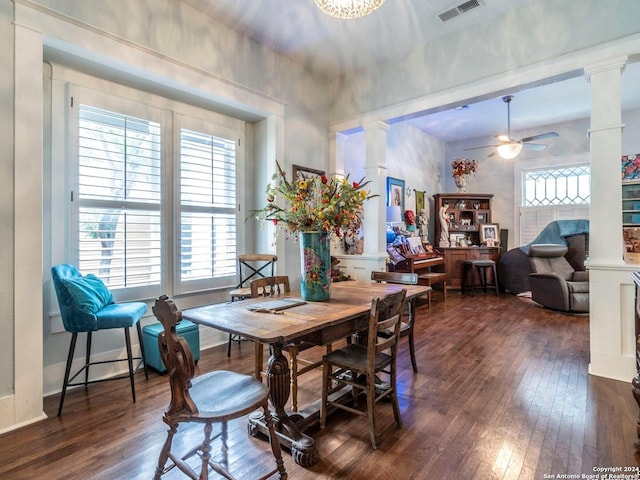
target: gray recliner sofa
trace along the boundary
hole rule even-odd
[[[531,244],[528,253],[532,271],[529,275],[529,280],[532,298],[536,302],[548,308],[570,312],[589,312],[589,278],[588,271],[582,270],[575,270],[565,257],[569,248],[565,245],[547,244]]]

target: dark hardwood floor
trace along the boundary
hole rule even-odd
[[[371,450],[366,419],[336,412],[327,419],[327,429],[310,431],[319,444],[321,462],[307,470],[295,464],[287,452],[285,462],[290,479],[488,479],[539,480],[561,475],[594,475],[598,467],[639,467],[640,459],[632,447],[636,436],[637,409],[629,384],[588,375],[589,347],[588,317],[549,312],[509,295],[472,297],[451,293],[445,305],[436,293],[430,311],[424,303],[419,306],[416,343],[419,374],[413,374],[405,341],[401,342],[399,387],[403,429],[394,429],[390,403],[380,403],[378,427],[384,439],[379,450]],[[81,388],[68,393],[62,418],[56,417],[58,395],[44,399],[48,420],[0,436],[0,479],[151,479],[166,430],[161,418],[169,397],[168,377],[151,372],[149,382],[140,374],[137,379],[138,402],[132,405],[127,380],[91,385],[87,395]],[[248,436],[245,420],[232,423],[229,461],[241,480],[257,475],[263,461],[271,462],[266,441]],[[249,344],[234,345],[231,359],[226,358],[226,344],[203,352],[197,370],[227,369],[251,373],[253,368],[253,347]],[[319,371],[300,377],[300,399],[303,404],[319,396]],[[200,428],[190,429],[185,436],[200,437]],[[162,478],[182,478],[175,470]]]

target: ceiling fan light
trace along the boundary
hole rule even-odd
[[[518,156],[522,149],[522,143],[512,142],[510,143],[506,143],[498,146],[497,149],[499,155],[504,159],[510,160]]]
[[[331,16],[341,19],[352,19],[362,17],[370,14],[382,5],[385,0],[314,0],[316,5],[325,13]]]

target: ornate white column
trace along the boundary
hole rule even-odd
[[[619,264],[623,263],[622,246],[621,184],[620,177],[622,146],[621,97],[621,73],[627,58],[621,57],[585,67],[586,80],[591,83],[592,108],[591,115],[591,126],[589,130],[591,161],[591,176],[592,180],[590,217],[590,259],[597,263],[605,263]]]
[[[366,151],[365,172],[367,180],[371,180],[370,189],[372,193],[379,195],[365,203],[364,229],[365,233],[364,254],[383,255],[386,259],[386,232],[385,228],[386,218],[386,162],[387,132],[390,127],[386,122],[377,121],[365,126],[366,144]]]
[[[370,182],[367,188],[371,193],[378,196],[365,202],[363,226],[364,244],[362,255],[345,255],[339,246],[333,245],[332,254],[340,260],[339,268],[356,280],[366,281],[370,280],[371,271],[385,271],[387,258],[386,245],[385,221],[386,209],[386,135],[389,125],[382,121],[377,121],[365,126],[365,178]],[[345,136],[341,134],[336,134],[330,141],[330,165],[333,172],[344,174],[344,166],[343,143]]]
[[[621,76],[627,57],[618,57],[585,67],[586,79],[591,83],[592,101],[591,128],[589,129],[591,161],[591,194],[589,252],[588,267],[590,275],[590,373],[629,382],[635,374],[634,311],[634,288],[629,272],[639,268],[623,263],[621,187],[622,124],[621,119]]]

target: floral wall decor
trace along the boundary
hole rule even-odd
[[[622,155],[621,170],[622,180],[633,180],[640,179],[640,154],[633,154],[629,155]]]

